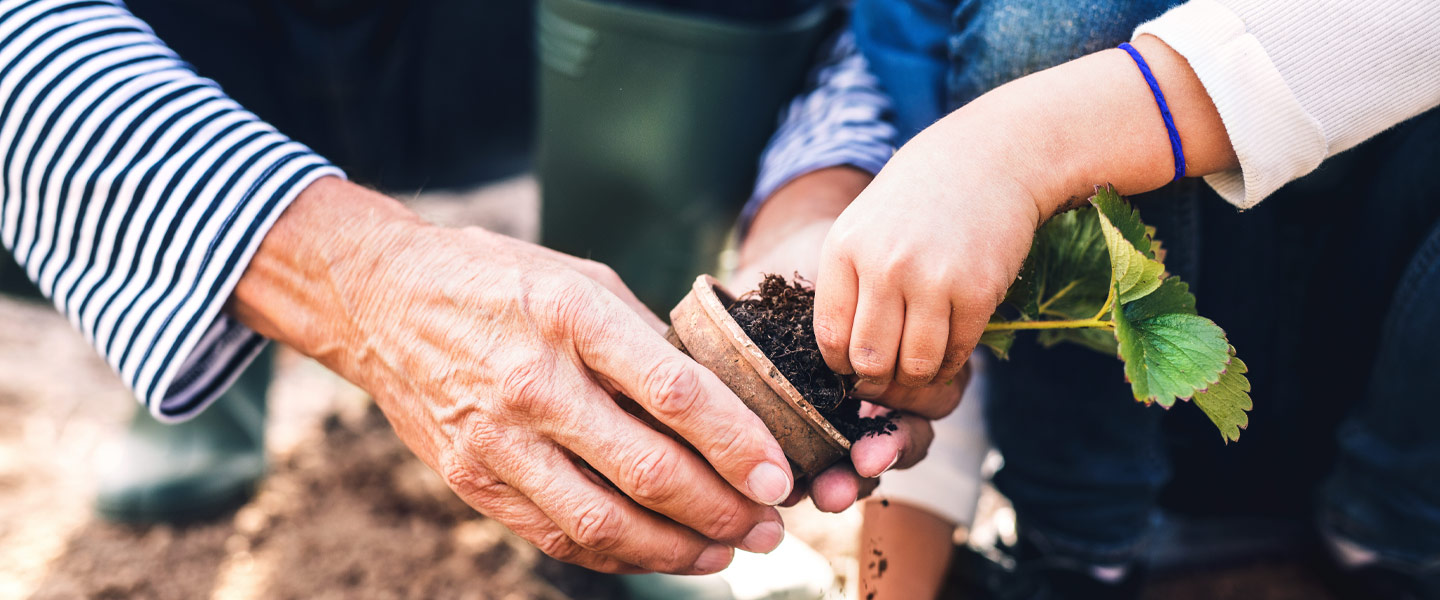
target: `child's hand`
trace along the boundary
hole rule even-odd
[[[1037,226],[1055,212],[1090,195],[1095,185],[1109,182],[1124,195],[1145,192],[1172,180],[1177,164],[1152,93],[1126,52],[1112,48],[1004,84],[946,116],[908,142],[838,219],[826,240],[817,278],[816,332],[821,350],[832,370],[856,373],[879,385],[894,380],[911,387],[954,376],[976,345],[985,325],[1021,267]],[[1155,37],[1142,36],[1134,42],[1165,91],[1175,124],[1184,137],[1184,172],[1194,177],[1232,169],[1239,163],[1218,112],[1185,59]]]
[[[1177,166],[1152,93],[1124,50],[1106,50],[1006,83],[944,117],[909,141],[837,220],[826,241],[817,278],[816,332],[822,352],[832,370],[856,373],[880,385],[895,380],[910,387],[953,377],[975,346],[986,322],[1019,271],[1037,226],[1056,211],[1089,195],[1095,185],[1109,182],[1126,195],[1155,189],[1172,179]],[[1185,59],[1155,37],[1142,36],[1133,43],[1145,57],[1165,93],[1177,128],[1185,135],[1185,172],[1195,177],[1234,168],[1238,162],[1218,113]]]
[[[740,249],[740,267],[729,283],[730,290],[753,290],[766,273],[815,275],[825,237],[837,216],[872,180],[869,174],[842,166],[816,171],[798,178],[777,191],[757,215]],[[786,505],[797,503],[808,494],[821,511],[840,512],[873,490],[882,472],[911,467],[925,456],[934,434],[929,420],[949,413],[958,404],[966,382],[963,375],[949,384],[917,388],[860,384],[855,393],[873,402],[862,410],[867,416],[888,410],[879,405],[898,411],[894,433],[863,437],[852,446],[851,460],[828,468],[807,485],[799,482]]]
[[[983,328],[1022,265],[1041,216],[1028,188],[1010,177],[1019,174],[1002,165],[1013,156],[989,156],[945,133],[945,120],[920,134],[897,153],[878,176],[837,219],[824,244],[818,275],[815,328],[820,348],[832,370],[856,374],[869,383],[883,387],[893,380],[910,387],[948,382],[958,373],[981,336]],[[928,415],[927,407],[906,409]]]

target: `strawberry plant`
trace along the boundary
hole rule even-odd
[[[1215,423],[1226,442],[1238,440],[1252,406],[1245,366],[1219,326],[1195,312],[1195,299],[1184,282],[1164,270],[1164,249],[1133,208],[1111,187],[1097,188],[1089,206],[1057,215],[1037,231],[1034,243],[1019,276],[980,341],[1004,359],[1018,331],[1035,330],[1043,347],[1066,342],[1117,355],[1124,363],[1124,374],[1137,401],[1169,408],[1178,400],[1191,400]]]

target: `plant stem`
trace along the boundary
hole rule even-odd
[[[1018,330],[1061,329],[1092,328],[1107,329],[1113,329],[1115,324],[1111,321],[1103,321],[1096,318],[1090,319],[1062,320],[994,322],[987,324],[984,331],[988,332],[995,331]]]
[[[1077,279],[1072,281],[1044,302],[1037,307],[1037,312],[1042,313],[1046,312],[1046,309],[1056,300],[1061,298],[1081,282]]]
[[[1116,295],[1116,287],[1112,282],[1108,290],[1106,299],[1102,306],[1093,318],[1093,319],[1097,320],[1104,316],[1110,312]]]

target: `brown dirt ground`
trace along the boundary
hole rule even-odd
[[[274,453],[272,471],[255,499],[231,517],[192,526],[124,527],[101,522],[90,515],[85,444],[106,426],[123,424],[125,392],[47,306],[0,299],[0,321],[9,325],[0,338],[0,361],[6,372],[0,379],[0,579],[0,598],[407,598],[605,599],[618,597],[613,580],[548,559],[498,524],[471,511],[403,447],[373,404],[330,411],[291,450]],[[89,402],[44,402],[50,394],[24,388],[38,376],[55,375],[66,370],[71,376],[52,380],[51,393],[76,381],[85,386],[71,391],[91,397]],[[74,362],[60,369],[45,369],[23,343],[58,335],[62,341],[40,343],[43,348]],[[313,376],[314,365],[290,355],[280,362],[282,376],[293,379]]]
[[[470,598],[603,599],[615,597],[613,582],[586,571],[551,561],[492,521],[479,517],[452,494],[396,440],[381,414],[371,409],[350,422],[335,416],[326,419],[322,436],[281,460],[255,500],[230,519],[199,526],[135,528],[91,522],[77,531],[37,586],[33,598],[194,598],[208,596],[279,598]]]

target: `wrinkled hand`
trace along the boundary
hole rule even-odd
[[[712,374],[666,343],[657,330],[660,321],[640,307],[609,268],[484,231],[443,229],[401,219],[366,233],[363,252],[341,251],[324,257],[323,283],[300,278],[309,294],[335,294],[330,312],[314,316],[307,335],[294,338],[300,348],[373,394],[403,441],[471,506],[504,524],[551,556],[601,571],[697,573],[717,572],[731,561],[734,546],[763,553],[776,547],[784,533],[774,507],[793,487],[787,460],[761,421]],[[258,258],[238,292],[240,317],[268,334],[285,332],[276,320],[302,310],[293,305],[267,316],[247,314],[258,298],[283,296],[284,278],[267,297],[259,287],[273,266]],[[617,404],[614,394],[623,394],[694,447],[695,452],[644,424]],[[297,202],[284,218],[313,219],[314,206]],[[287,236],[281,222],[270,238]]]
[[[860,382],[854,393],[870,400],[862,405],[863,417],[898,410],[897,430],[889,435],[869,435],[853,444],[850,461],[833,466],[814,478],[807,489],[800,485],[785,504],[798,503],[808,492],[817,507],[827,512],[840,512],[875,489],[880,475],[887,470],[908,468],[923,459],[934,436],[930,421],[945,416],[958,405],[969,372],[962,371],[955,380],[914,388],[893,383],[883,386]],[[821,249],[837,215],[871,179],[868,175],[848,168],[823,169],[798,178],[775,193],[759,213],[740,251],[742,261],[728,287],[735,292],[756,289],[766,273],[811,275],[818,271]]]

